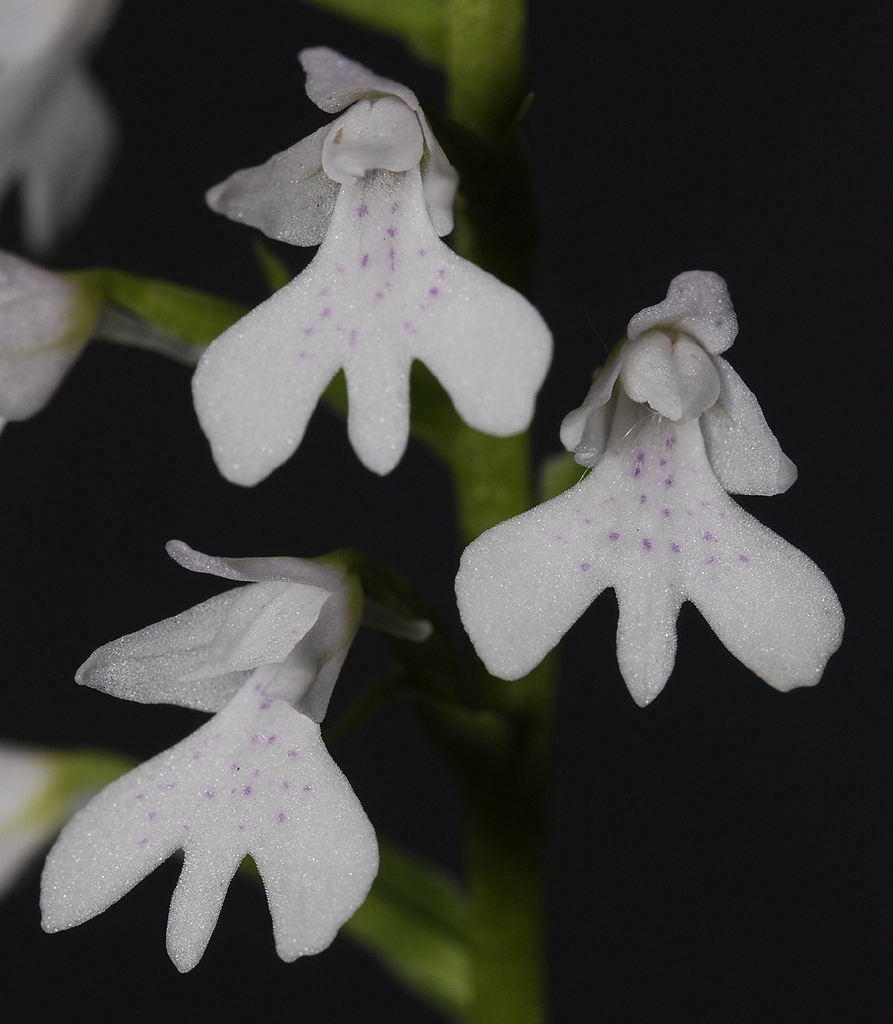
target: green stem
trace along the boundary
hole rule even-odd
[[[525,95],[525,58],[526,0],[448,0],[446,60],[450,114],[457,122],[486,141],[496,143],[506,134]]]

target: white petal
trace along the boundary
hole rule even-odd
[[[674,667],[677,641],[676,625],[683,594],[667,581],[663,559],[654,558],[655,575],[645,572],[616,584],[619,612],[617,634],[617,654],[619,667],[632,697],[641,708],[648,705],[664,687]]]
[[[817,684],[829,658],[840,645],[844,623],[843,613],[833,589],[822,571],[807,556],[729,501],[725,516],[717,523],[713,559],[709,569],[691,574],[686,585],[686,596],[693,601],[725,646],[753,672],[780,691]]]
[[[456,580],[456,593],[461,620],[487,670],[503,679],[517,679],[529,673],[548,653],[611,580],[609,562],[593,558],[593,535],[605,532],[605,524],[593,521],[589,509],[582,508],[588,489],[588,478],[560,496],[486,531],[464,550]]]
[[[712,468],[726,490],[733,493],[772,495],[785,492],[797,478],[797,468],[782,451],[778,442],[766,422],[756,398],[729,364],[721,357],[713,356],[721,384],[719,400],[701,416],[701,423],[706,449]]]
[[[716,273],[703,271],[689,271],[675,277],[670,285],[666,299],[657,305],[644,309],[630,320],[627,333],[630,340],[634,340],[645,331],[653,328],[672,329],[691,335],[711,353],[717,354],[731,346],[737,334],[737,320],[725,281]]]
[[[436,234],[441,237],[450,233],[454,226],[454,205],[459,182],[459,175],[449,162],[433,133],[420,106],[417,112],[427,150],[421,166],[423,187],[427,210]]]
[[[322,168],[323,143],[331,127],[327,125],[287,150],[274,156],[264,164],[237,172],[207,192],[206,200],[211,209],[232,219],[259,229],[269,237],[295,245],[308,246],[321,244],[329,222],[340,186],[325,174]]]
[[[246,673],[262,665],[283,662],[315,624],[330,593],[320,588],[292,583],[266,582],[228,591],[175,616],[107,644],[95,652],[76,673],[77,682],[122,698],[144,703],[169,703],[210,711],[220,710],[245,681]]]
[[[37,252],[46,251],[66,231],[81,219],[107,173],[118,142],[118,132],[116,120],[106,100],[85,73],[75,67],[58,89],[51,103],[42,108],[40,119],[23,142],[19,157],[23,173],[23,208],[25,237],[30,250]]]
[[[380,95],[393,95],[404,101],[413,111],[418,110],[418,100],[411,90],[389,79],[376,75],[364,66],[326,47],[302,49],[298,58],[307,75],[306,88],[308,97],[319,107],[328,113],[335,113],[363,98],[370,98]]]
[[[253,485],[286,460],[299,443],[318,396],[340,365],[344,367],[350,396],[348,431],[364,464],[378,473],[388,472],[402,456],[408,436],[408,371],[412,358],[420,358],[438,376],[463,418],[476,429],[500,435],[517,433],[529,424],[536,394],[550,361],[552,339],[540,316],[525,299],[487,273],[452,253],[437,237],[427,214],[418,168],[399,174],[379,171],[341,189],[327,237],[310,266],[297,279],[218,338],[200,361],[193,383],[196,409],[222,474],[234,482]]]
[[[647,405],[670,419],[696,418],[716,401],[720,393],[720,379],[708,353],[697,342],[683,334],[673,341],[661,331],[651,330],[624,344],[621,382],[628,396],[635,401]]]
[[[305,584],[326,589],[333,592],[343,588],[346,576],[344,570],[338,566],[314,560],[286,556],[233,558],[207,555],[192,549],[182,541],[173,540],[166,543],[166,551],[178,564],[191,571],[209,574],[232,580],[247,582],[279,581]]]
[[[322,154],[322,166],[328,177],[343,184],[348,184],[374,170],[406,171],[419,165],[424,151],[422,134],[417,116],[402,101],[392,97],[384,97],[373,103],[367,100],[359,101],[331,125],[324,142]]]
[[[560,429],[560,437],[565,449],[574,453],[578,464],[591,467],[595,465],[604,453],[610,435],[613,411],[610,405],[615,383],[621,371],[624,355],[624,344],[619,344],[614,348],[607,362],[596,374],[592,385],[582,405],[565,416]]]
[[[78,296],[77,290],[71,282],[8,253],[0,251],[0,416],[6,420],[21,420],[36,414],[45,406],[80,353],[87,339],[72,334]]]
[[[284,703],[257,693],[259,685],[251,679],[227,708],[189,738],[110,785],[68,823],[48,857],[42,883],[43,928],[51,932],[75,926],[104,911],[178,848],[185,851],[184,875],[174,897],[168,933],[170,956],[181,970],[189,970],[200,959],[219,913],[223,890],[244,855],[253,855],[265,884],[279,955],[286,960],[323,950],[363,900],[377,871],[377,849],[373,830],[351,788],[323,746],[318,727]]]

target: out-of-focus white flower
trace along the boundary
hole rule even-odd
[[[319,48],[301,52],[309,97],[326,112],[346,111],[341,117],[262,166],[241,171],[208,192],[211,208],[295,245],[323,244],[304,273],[213,341],[194,377],[195,406],[220,471],[231,481],[252,486],[285,461],[297,448],[322,391],[341,367],[345,371],[349,399],[348,434],[363,464],[382,475],[394,468],[405,450],[409,429],[409,369],[414,358],[423,361],[439,379],[466,423],[489,434],[510,435],[526,428],[551,356],[551,335],[538,313],[522,296],[447,248],[437,236],[450,232],[457,177],[439,148],[413,92],[327,49]]]
[[[596,378],[583,406],[565,417],[561,440],[591,472],[569,491],[484,533],[464,551],[456,586],[462,620],[488,670],[505,679],[519,678],[533,669],[605,587],[614,587],[620,609],[617,640],[619,667],[636,702],[645,706],[660,692],[673,668],[676,645],[676,620],[682,601],[692,600],[728,649],[755,673],[781,691],[817,682],[842,637],[843,615],[829,580],[808,557],[758,522],[729,498],[727,492],[776,495],[791,486],[797,473],[766,424],[755,397],[719,353],[732,345],[738,326],[724,281],[715,274],[693,271],[674,278],[666,300],[631,319],[627,337]]]
[[[90,338],[95,319],[76,284],[63,276],[49,272],[11,254],[0,251],[0,431],[7,421],[27,419],[42,410],[54,393]]]
[[[42,752],[2,743],[0,747],[0,896],[5,894],[28,863],[50,839],[59,823],[39,814],[38,810],[41,799],[51,783],[53,771],[51,758]]]
[[[355,579],[334,565],[292,558],[224,559],[202,555],[175,541],[167,549],[178,562],[194,570],[250,583],[101,648],[78,670],[77,681],[115,695],[146,703],[163,702],[218,712],[190,737],[109,785],[67,824],[48,857],[42,884],[43,926],[50,932],[78,925],[103,911],[179,848],[186,859],[171,905],[167,941],[169,955],[182,972],[199,962],[213,930],[230,880],[246,854],[253,856],[266,888],[278,954],[286,961],[323,950],[364,899],[378,868],[375,834],[357,798],[323,745],[318,724],[360,619],[363,596]]]
[[[37,749],[3,742],[0,746],[0,897],[4,896],[28,864],[49,842],[67,818],[104,784],[127,769],[124,760],[114,755],[93,751],[54,751]]]
[[[116,9],[118,0],[0,0],[0,204],[15,181],[21,184],[23,231],[27,247],[34,252],[45,251],[82,216],[107,170],[117,137],[116,122],[105,100],[81,65],[85,54],[105,30]]]

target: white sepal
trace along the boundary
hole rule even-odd
[[[705,271],[688,271],[677,276],[671,282],[666,299],[657,305],[643,309],[630,320],[627,331],[628,338],[632,341],[645,331],[655,328],[687,334],[693,337],[710,353],[719,354],[731,346],[737,335],[738,328],[737,319],[725,281],[716,273]]]

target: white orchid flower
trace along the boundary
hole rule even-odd
[[[134,701],[171,703],[218,712],[190,737],[109,785],[66,825],[48,857],[42,881],[43,927],[52,932],[78,925],[108,908],[176,850],[184,850],[185,862],[171,905],[167,939],[168,953],[181,972],[194,968],[207,946],[231,878],[246,854],[254,858],[266,889],[278,952],[285,961],[323,950],[364,899],[377,871],[378,855],[374,832],[356,796],[323,745],[318,724],[360,618],[363,598],[355,579],[335,566],[292,558],[224,559],[202,555],[175,541],[168,552],[188,568],[250,583],[101,648],[78,671],[78,682]]]
[[[43,752],[0,742],[0,896],[5,895],[29,862],[49,840],[61,822],[38,812],[40,802],[52,783],[54,771],[52,758]]]
[[[41,410],[52,396],[89,340],[94,324],[77,284],[63,276],[49,272],[11,254],[0,251],[0,431],[8,421],[27,419]]]
[[[413,92],[326,48],[302,51],[309,97],[326,112],[347,111],[333,122],[262,166],[239,172],[208,193],[210,207],[279,239],[301,245],[323,244],[304,273],[217,338],[202,358],[194,379],[195,407],[221,473],[233,482],[252,486],[285,461],[297,448],[322,391],[341,367],[345,371],[349,401],[348,434],[362,463],[380,475],[391,471],[403,455],[409,434],[409,372],[413,359],[424,361],[449,393],[460,415],[474,428],[504,437],[526,429],[551,356],[551,335],[538,313],[522,296],[447,248],[438,236],[450,232],[457,177],[439,147]]]
[[[501,678],[516,679],[532,670],[605,587],[614,587],[620,608],[617,641],[620,669],[635,701],[644,706],[660,692],[673,669],[676,645],[676,621],[682,601],[692,600],[728,649],[755,673],[781,691],[816,683],[841,640],[844,619],[836,596],[826,577],[808,557],[758,522],[731,500],[727,492],[776,495],[791,485],[797,474],[768,427],[754,396],[719,353],[732,345],[738,327],[724,281],[715,274],[695,271],[674,278],[665,302],[642,311],[629,322],[628,336],[596,378],[584,404],[565,418],[561,440],[591,472],[569,491],[484,533],[464,551],[456,586],[462,620],[488,670]]]
[[[22,189],[23,232],[28,249],[42,253],[82,216],[106,173],[117,139],[116,123],[107,103],[81,65],[86,53],[105,30],[116,9],[118,0],[0,0],[0,204],[13,184],[20,181]]]

